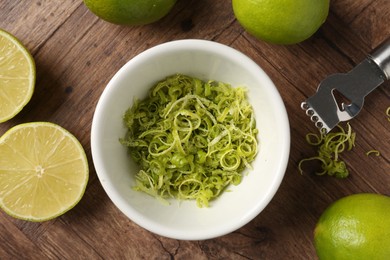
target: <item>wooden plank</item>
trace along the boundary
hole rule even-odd
[[[44,259],[45,255],[36,245],[36,244],[26,237],[24,233],[18,228],[13,224],[10,217],[1,212],[0,215],[0,259]]]
[[[62,24],[73,13],[74,9],[80,5],[80,1],[74,0],[63,1],[57,0],[33,0],[31,1],[1,1],[0,6],[1,28],[9,31],[19,38],[33,54],[40,48],[44,43]]]
[[[348,24],[350,30],[357,32],[371,48],[374,48],[386,39],[390,34],[390,29],[388,25],[390,22],[390,1],[386,0],[378,0],[374,1],[368,0],[358,0],[354,1],[348,0],[339,0],[337,1],[332,1],[331,6],[332,12],[336,13],[339,17],[341,19]]]
[[[57,219],[43,223],[33,223],[17,220],[0,213],[0,258],[17,258],[19,252],[24,252],[25,258],[40,259],[46,258],[141,259],[286,259],[316,259],[312,233],[319,216],[330,203],[341,197],[357,192],[375,192],[389,195],[390,139],[385,111],[389,104],[390,91],[389,82],[367,97],[363,111],[351,123],[357,133],[356,148],[342,155],[351,171],[350,178],[343,180],[311,174],[315,167],[310,166],[304,174],[300,176],[297,165],[301,159],[312,155],[316,152],[304,140],[304,135],[317,130],[300,108],[300,102],[314,93],[319,82],[331,73],[346,72],[361,61],[380,42],[389,34],[390,0],[332,0],[329,17],[317,33],[307,41],[296,45],[280,46],[265,43],[249,35],[235,19],[230,1],[196,0],[179,1],[168,15],[158,22],[150,25],[133,27],[114,25],[99,19],[89,11],[81,1],[37,0],[29,1],[0,1],[0,27],[9,30],[22,40],[33,54],[37,65],[37,86],[32,100],[22,112],[13,119],[0,125],[0,135],[15,124],[31,121],[49,121],[60,124],[75,134],[85,148],[90,165],[91,176],[85,196],[76,207]],[[90,143],[90,129],[94,110],[98,100],[107,83],[119,68],[136,55],[150,47],[172,40],[189,38],[206,39],[227,44],[249,56],[267,72],[276,85],[285,103],[291,124],[291,154],[285,177],[279,190],[269,206],[249,224],[230,234],[214,239],[202,241],[182,241],[166,238],[153,234],[138,226],[121,213],[108,198],[98,181],[92,162]],[[377,149],[382,152],[380,157],[366,156],[365,152],[370,149]]]

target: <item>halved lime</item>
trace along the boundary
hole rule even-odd
[[[76,205],[83,195],[88,181],[89,171],[87,158],[83,148],[77,139],[65,129],[55,124],[46,122],[33,122],[15,126],[6,132],[0,139],[0,207],[11,216],[30,221],[45,221],[56,217],[64,213]]]
[[[5,31],[0,29],[0,123],[9,120],[21,111],[24,106],[28,103],[32,96],[35,84],[36,74],[34,59],[29,52],[17,38]]]

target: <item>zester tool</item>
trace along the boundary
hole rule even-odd
[[[326,134],[340,122],[349,120],[355,117],[361,110],[366,96],[384,82],[390,79],[390,37],[385,42],[378,47],[363,61],[347,73],[339,73],[330,75],[320,83],[315,94],[300,104],[302,108],[320,130],[322,132]]]

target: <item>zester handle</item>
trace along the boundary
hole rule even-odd
[[[386,79],[389,80],[390,78],[390,36],[388,39],[373,51],[374,52],[367,57],[372,60],[382,71]]]

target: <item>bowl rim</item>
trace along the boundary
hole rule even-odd
[[[141,227],[153,233],[166,237],[183,240],[201,240],[215,238],[232,232],[242,227],[247,224],[257,216],[268,205],[275,195],[280,186],[285,174],[287,167],[289,158],[291,141],[290,138],[290,127],[286,108],[278,90],[270,78],[261,67],[246,55],[238,50],[234,48],[224,44],[208,40],[196,39],[184,39],[170,41],[156,45],[143,51],[132,58],[121,67],[110,80],[104,89],[97,103],[92,120],[91,131],[91,149],[93,164],[98,178],[104,190],[114,205],[127,217],[132,221]],[[266,198],[251,208],[251,212],[247,213],[240,221],[228,228],[216,229],[211,230],[206,234],[202,233],[190,234],[186,231],[180,232],[173,231],[160,224],[148,219],[143,219],[141,214],[131,209],[131,217],[128,212],[122,208],[126,204],[110,182],[106,180],[107,173],[104,166],[99,159],[100,154],[98,150],[99,145],[97,141],[100,134],[99,123],[99,116],[109,92],[114,88],[117,80],[122,74],[126,72],[128,67],[137,62],[144,59],[148,59],[161,51],[184,50],[190,49],[202,49],[210,51],[217,52],[221,55],[226,53],[233,58],[242,60],[249,65],[252,70],[256,70],[256,73],[262,73],[264,78],[268,80],[267,84],[273,87],[274,96],[278,97],[280,105],[283,131],[284,136],[279,136],[284,143],[280,163],[277,169],[277,176],[273,179],[272,186],[266,194]]]

